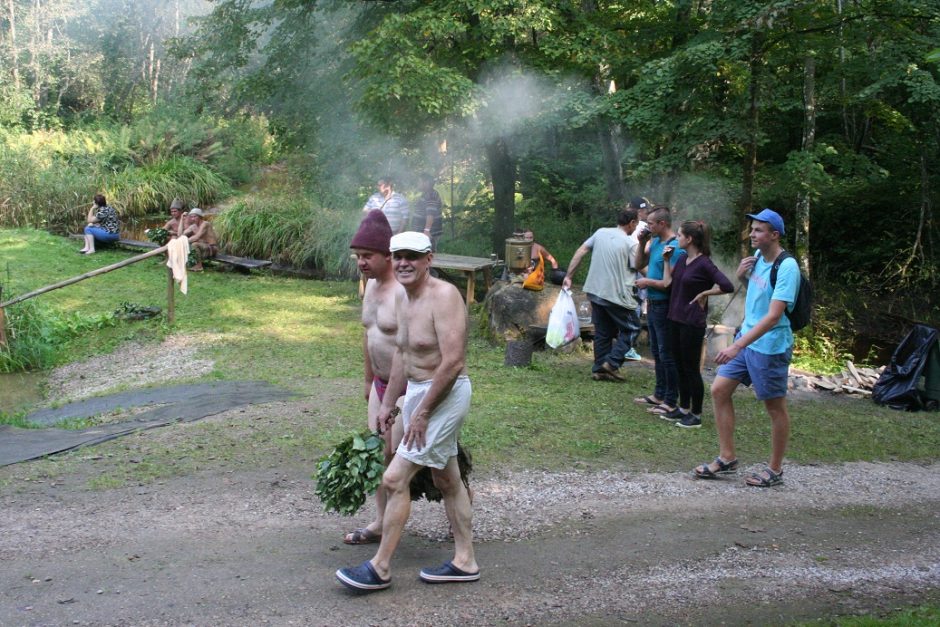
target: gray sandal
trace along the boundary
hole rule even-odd
[[[746,485],[754,487],[759,487],[764,488],[776,486],[783,484],[783,469],[778,473],[774,471],[768,466],[758,473],[751,474],[745,481]]]
[[[736,474],[739,463],[737,459],[726,462],[719,456],[710,463],[704,463],[694,469],[693,474],[696,478],[705,479],[717,479],[724,475]],[[719,467],[714,471],[709,467],[713,463]]]

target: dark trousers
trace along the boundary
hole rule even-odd
[[[624,356],[633,346],[633,342],[640,327],[640,321],[635,309],[629,309],[594,296],[590,296],[592,307],[592,322],[594,326],[594,335],[593,346],[595,359],[591,372],[598,372],[602,370],[601,366],[605,361],[615,368],[619,368],[624,360]]]
[[[671,407],[675,406],[678,395],[678,388],[677,384],[678,374],[676,364],[668,347],[668,326],[667,322],[668,300],[655,300],[651,298],[647,301],[647,316],[648,330],[651,352],[654,359],[656,380],[654,394],[656,398],[660,399],[667,405]]]
[[[697,327],[669,320],[669,349],[677,365],[678,379],[679,407],[686,409],[691,408],[691,414],[701,415],[704,395],[704,385],[700,368],[702,347],[706,328]]]

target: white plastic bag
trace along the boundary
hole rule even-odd
[[[550,313],[546,335],[546,344],[553,349],[572,341],[580,335],[580,328],[576,308],[570,290],[563,288],[560,292],[555,304]]]

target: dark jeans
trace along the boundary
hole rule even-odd
[[[635,309],[629,309],[589,294],[592,307],[592,322],[594,326],[594,335],[593,346],[595,359],[591,372],[598,372],[602,370],[601,366],[605,361],[615,368],[619,368],[624,360],[624,356],[633,346],[632,342],[640,328],[640,322]]]
[[[668,326],[667,322],[668,300],[659,300],[649,299],[647,303],[647,317],[649,340],[652,354],[655,364],[655,385],[654,396],[671,407],[675,406],[678,395],[678,388],[677,384],[678,374],[677,367],[668,348]]]
[[[705,328],[697,327],[669,320],[669,349],[677,365],[678,377],[679,407],[686,409],[691,408],[691,414],[701,415],[704,395],[704,385],[700,370],[702,349],[705,332]]]

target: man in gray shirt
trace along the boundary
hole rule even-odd
[[[638,243],[633,234],[638,222],[637,211],[633,209],[624,209],[617,214],[617,226],[598,229],[574,254],[563,282],[563,287],[570,289],[573,277],[582,259],[589,252],[593,252],[584,289],[592,305],[592,322],[594,326],[594,362],[591,377],[595,380],[622,381],[626,380],[619,371],[626,353],[632,349],[632,341],[640,327],[635,290],[636,272],[632,265]]]

